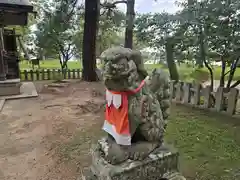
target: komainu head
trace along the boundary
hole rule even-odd
[[[103,73],[105,86],[110,90],[121,91],[126,91],[130,89],[131,89],[134,84],[134,81],[138,81],[142,80],[147,76],[147,72],[144,69],[141,54],[139,51],[137,51],[122,47],[114,47],[108,49],[102,53],[100,58],[103,60]]]

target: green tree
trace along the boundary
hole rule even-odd
[[[199,2],[197,1],[192,2],[191,6],[187,6],[186,8],[188,12],[192,12],[191,16],[189,16],[188,21],[198,40],[197,43],[199,47],[199,52],[198,56],[200,60],[198,62],[203,61],[206,67],[208,68],[213,80],[213,74],[212,69],[207,62],[209,62],[205,59],[219,59],[222,63],[222,68],[220,82],[220,86],[228,88],[234,87],[240,83],[240,82],[235,83],[231,85],[232,80],[236,70],[239,59],[239,45],[240,41],[239,22],[239,9],[240,7],[238,1],[232,1],[224,0],[220,1],[214,0],[204,0]],[[230,63],[230,70],[226,73],[226,66]],[[225,85],[226,75],[230,74],[229,75],[226,86]]]
[[[102,6],[100,6],[100,15],[98,25],[97,35],[96,42],[96,57],[97,57],[106,49],[113,45],[121,44],[122,39],[121,34],[123,23],[124,19],[125,21],[125,16],[123,12],[119,11],[117,8],[113,9],[110,10]],[[75,43],[76,43],[77,51],[79,57],[82,53],[83,32],[84,21],[83,16],[84,18],[84,11],[82,16],[80,16],[80,21],[78,26],[78,30]]]
[[[123,25],[125,18],[125,14],[116,8],[110,10],[105,8],[102,5],[100,16],[99,22],[99,26],[97,38],[97,56],[98,56],[106,49],[112,46],[113,45],[121,44],[121,39],[122,41],[121,34]]]
[[[112,1],[105,0],[104,3],[101,4],[102,7],[106,8],[108,13],[115,12],[112,10],[116,9],[116,5],[119,4],[126,4],[127,9],[126,16],[126,20],[125,27],[126,25],[125,32],[125,36],[124,47],[132,49],[133,45],[133,31],[134,27],[135,13],[135,0],[122,0],[116,1],[112,0]]]
[[[174,59],[174,52],[176,41],[180,41],[181,40],[182,30],[183,29],[179,28],[178,29],[177,16],[169,14],[170,13],[158,13],[154,14],[148,14],[138,15],[136,19],[135,26],[135,32],[137,37],[140,41],[145,42],[151,47],[155,48],[160,49],[165,46],[166,54],[166,58],[170,74],[172,80],[179,80],[179,76],[178,73]]]
[[[204,64],[208,69],[211,76],[212,86],[213,88],[213,70],[209,62],[219,59],[222,63],[222,68],[220,86],[228,88],[235,87],[240,83],[239,81],[233,84],[231,83],[236,69],[239,62],[239,25],[239,9],[240,9],[238,1],[232,1],[224,0],[220,1],[216,0],[204,0],[200,1],[194,0],[189,0],[179,3],[183,8],[183,10],[175,14],[171,15],[165,13],[157,14],[147,14],[139,16],[136,21],[137,27],[136,29],[137,37],[149,42],[149,46],[153,46],[157,47],[162,46],[167,39],[166,37],[170,37],[173,44],[174,57],[181,60],[190,60],[190,57],[195,59],[196,65],[201,68]],[[229,63],[230,67],[230,70],[226,72],[226,67]],[[230,75],[226,84],[224,83],[227,75]]]
[[[58,55],[62,70],[67,68],[67,63],[75,53],[76,48],[74,39],[75,40],[78,21],[78,16],[77,11],[79,10],[77,6],[77,0],[55,0],[51,3],[45,1],[43,2],[44,12],[42,12],[40,21],[37,25],[37,30],[35,33],[36,37],[36,44],[39,48],[44,49],[49,53]]]

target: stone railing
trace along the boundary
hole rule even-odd
[[[239,90],[235,88],[230,89],[230,91],[227,91],[223,88],[218,88],[216,92],[212,92],[210,87],[208,86],[204,87],[200,84],[196,84],[181,82],[177,82],[172,81],[171,83],[170,90],[172,102],[180,104],[189,105],[193,107],[195,107],[203,109],[214,110],[212,111],[218,112],[225,113],[229,115],[233,115],[236,114],[238,108]]]

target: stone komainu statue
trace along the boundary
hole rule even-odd
[[[162,144],[168,116],[169,115],[170,99],[169,87],[170,81],[168,74],[160,69],[154,69],[152,74],[148,75],[147,71],[145,70],[141,54],[141,52],[121,47],[115,47],[106,50],[102,53],[101,57],[104,63],[103,72],[103,78],[106,89],[106,98],[107,102],[106,109],[106,117],[103,128],[109,135],[107,140],[108,148],[100,148],[105,159],[109,161],[110,163],[115,164],[125,161],[127,159],[139,160],[143,159],[156,148]]]

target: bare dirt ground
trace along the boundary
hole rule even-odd
[[[102,85],[97,83],[76,82],[70,83],[68,87],[61,87],[47,88],[43,86],[46,82],[36,84],[39,94],[39,98],[17,100],[7,101],[0,115],[0,180],[73,180],[78,179],[83,168],[88,166],[90,162],[89,149],[94,140],[98,138],[101,132],[100,127],[103,121],[101,110],[104,102],[102,95]]]

